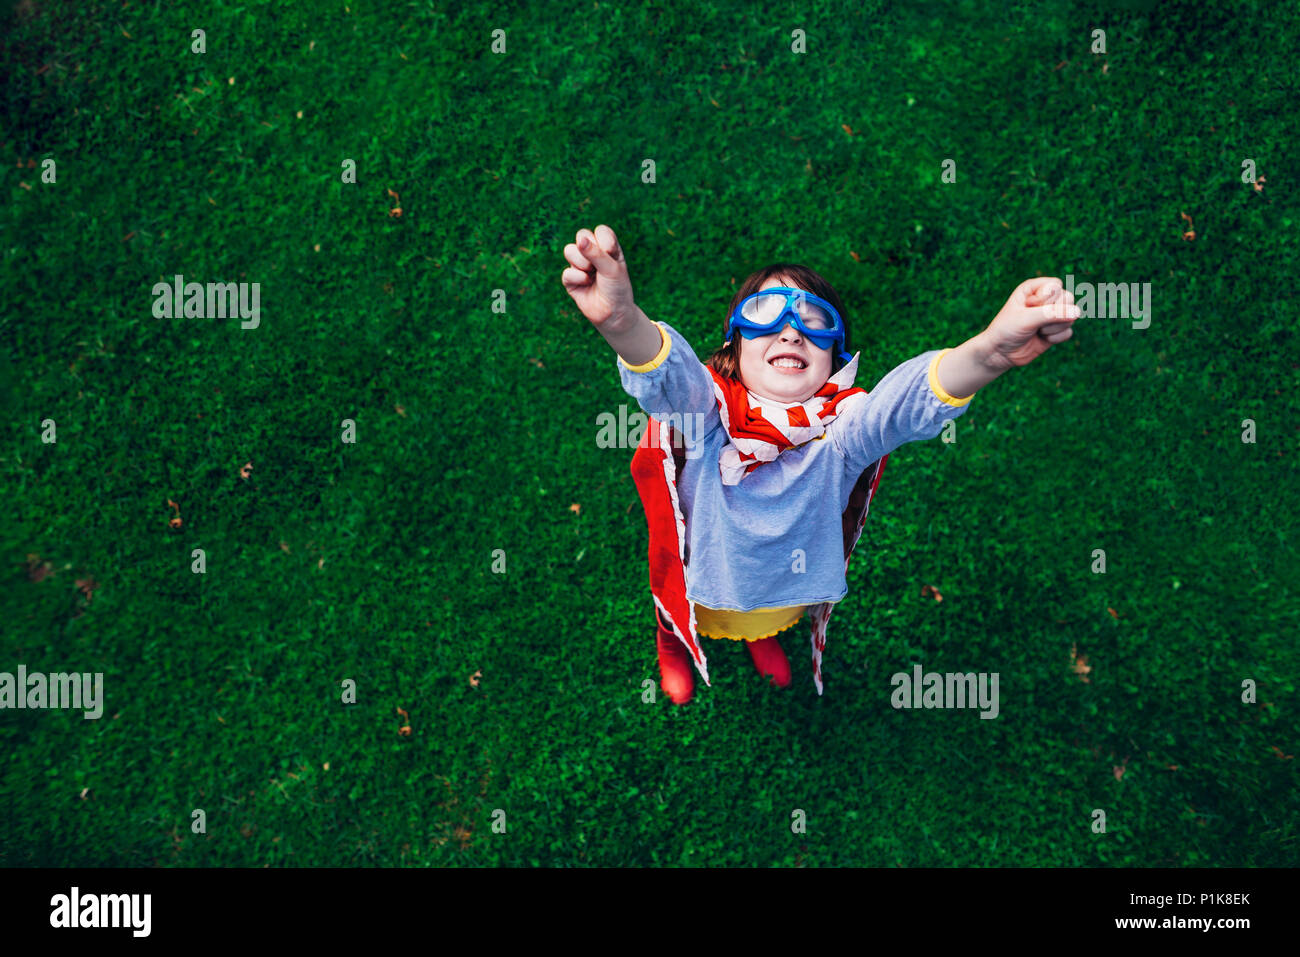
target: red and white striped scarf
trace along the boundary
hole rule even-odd
[[[839,403],[846,397],[856,393],[866,394],[867,390],[852,385],[858,366],[859,352],[805,402],[783,403],[753,395],[740,381],[722,376],[710,366],[706,366],[712,375],[722,423],[730,440],[718,456],[723,485],[737,485],[758,466],[776,459],[781,452],[818,438],[836,417]]]

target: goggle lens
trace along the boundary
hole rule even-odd
[[[775,292],[770,294],[759,294],[749,299],[742,308],[741,313],[744,318],[752,322],[765,325],[776,321],[786,306],[788,294]],[[833,318],[826,310],[802,297],[795,295],[793,307],[803,323],[809,330],[832,330],[835,325]]]

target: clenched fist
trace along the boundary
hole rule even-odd
[[[1071,338],[1073,321],[1081,315],[1071,293],[1064,292],[1059,278],[1039,277],[1024,282],[1017,288],[982,336],[988,347],[988,361],[999,371],[1028,364],[1052,346]]]
[[[564,246],[564,255],[570,265],[562,273],[562,283],[581,312],[593,325],[600,327],[607,323],[617,326],[629,316],[634,306],[632,289],[623,252],[612,229],[602,223],[593,230],[579,229],[574,242]]]

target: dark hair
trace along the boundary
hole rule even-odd
[[[725,339],[727,319],[742,300],[756,292],[772,277],[784,278],[784,284],[810,292],[828,301],[839,313],[844,323],[846,335],[843,351],[852,353],[848,346],[849,318],[840,298],[830,283],[813,270],[803,265],[787,263],[774,263],[754,272],[743,281],[733,297],[723,318],[723,335]],[[739,380],[741,335],[734,334],[730,343],[720,347],[711,354],[706,364],[724,377]],[[844,363],[836,353],[832,360],[832,375],[843,367]]]

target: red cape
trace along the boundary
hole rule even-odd
[[[686,597],[686,527],[676,485],[686,459],[681,434],[665,423],[650,417],[645,432],[632,458],[631,471],[645,511],[649,533],[649,574],[652,596],[663,617],[686,646],[704,682],[709,685],[707,663],[698,638],[693,607]],[[888,458],[885,454],[860,474],[842,516],[843,543],[846,567],[863,529],[868,510]],[[819,696],[823,693],[821,658],[825,646],[827,626],[834,603],[824,602],[807,609],[812,623],[811,642],[814,680]]]

